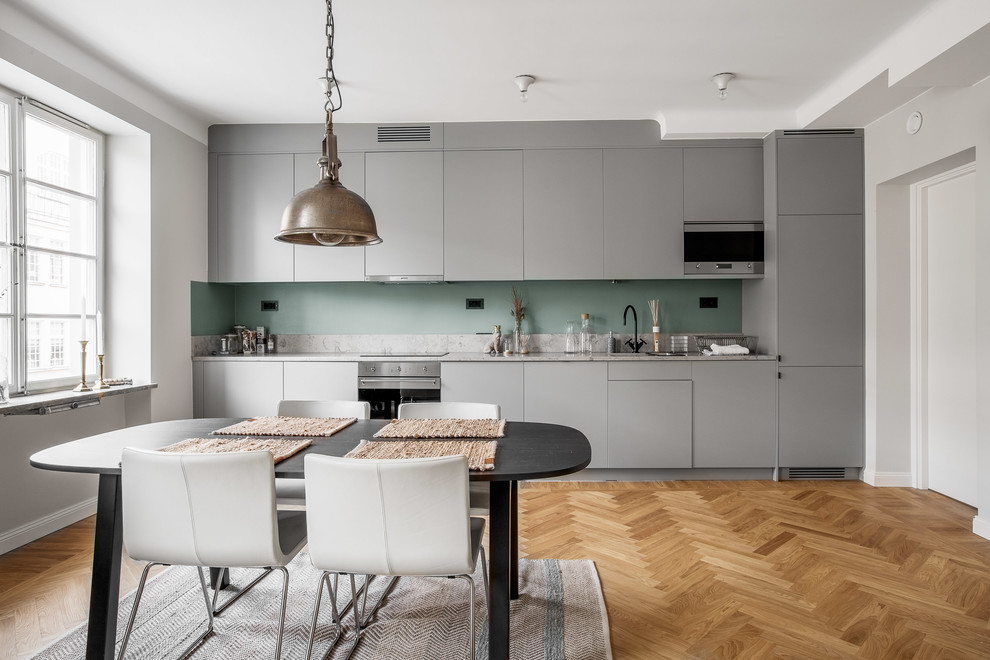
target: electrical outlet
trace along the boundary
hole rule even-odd
[[[278,311],[278,300],[261,300],[261,311]]]
[[[718,297],[699,297],[699,307],[704,309],[709,308],[718,308]]]
[[[484,309],[484,298],[466,298],[466,309]]]

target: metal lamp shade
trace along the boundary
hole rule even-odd
[[[378,235],[374,214],[365,200],[336,181],[327,177],[322,179],[312,188],[301,192],[291,200],[283,213],[280,232],[274,238],[279,241],[302,245],[323,246],[354,246],[373,245],[383,242]]]

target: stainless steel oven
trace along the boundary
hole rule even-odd
[[[371,405],[371,419],[393,419],[397,417],[399,403],[412,402],[429,402],[440,401],[440,363],[436,361],[403,362],[399,361],[373,361],[371,362],[359,362],[358,393],[359,400],[366,401]]]

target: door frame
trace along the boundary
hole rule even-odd
[[[910,423],[912,484],[914,488],[927,490],[929,485],[928,460],[928,437],[927,433],[928,415],[928,244],[927,240],[928,228],[927,204],[928,188],[975,172],[977,165],[974,161],[915,183],[911,184],[910,207],[910,348],[911,354],[910,371],[911,418]]]

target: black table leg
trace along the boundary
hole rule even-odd
[[[512,525],[510,483],[503,481],[493,481],[490,485],[490,511],[489,515],[490,527],[489,541],[490,549],[490,586],[491,606],[489,628],[489,660],[509,660],[509,628],[511,553],[511,533]]]
[[[210,582],[211,588],[215,590],[219,589],[223,589],[229,586],[229,571],[226,571],[224,568],[214,567],[209,568],[210,574]]]
[[[519,598],[518,571],[518,481],[510,481],[510,516],[511,514],[510,529],[510,598],[514,600]]]
[[[119,474],[100,474],[99,482],[88,627],[86,660],[114,659],[119,591],[120,568],[122,544],[121,485]]]

